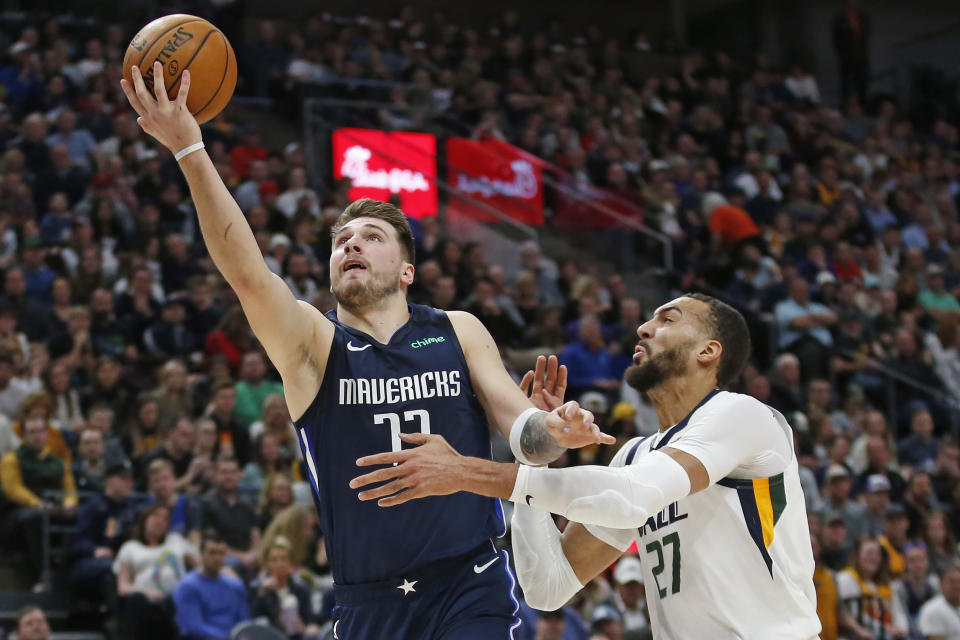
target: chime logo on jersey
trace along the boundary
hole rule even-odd
[[[446,371],[428,371],[417,375],[394,378],[340,378],[339,383],[339,405],[368,405],[393,404],[435,397],[455,397],[461,394],[460,370],[448,370]]]
[[[639,528],[639,534],[642,538],[647,532],[652,532],[689,517],[687,513],[680,513],[678,503],[674,502],[657,514],[656,517],[651,516],[643,526]]]

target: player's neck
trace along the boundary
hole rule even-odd
[[[408,321],[410,314],[406,297],[403,291],[398,291],[368,307],[348,309],[342,305],[338,305],[337,312],[337,318],[341,323],[364,332],[383,344],[387,343],[396,331]]]
[[[668,430],[689,415],[697,406],[717,385],[714,376],[704,377],[687,375],[672,378],[647,392],[651,402],[657,412],[659,424],[661,432]]]

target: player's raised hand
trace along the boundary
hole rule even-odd
[[[357,495],[361,501],[378,500],[378,505],[384,507],[395,506],[417,498],[455,493],[463,489],[458,485],[463,475],[460,469],[461,455],[447,443],[442,436],[435,434],[411,433],[399,433],[400,440],[419,446],[415,448],[370,455],[357,460],[357,466],[392,465],[352,479],[348,486],[356,489],[372,484],[384,482],[382,486],[362,491]]]
[[[594,416],[591,412],[581,408],[576,401],[570,401],[547,413],[545,425],[547,430],[557,443],[567,448],[578,448],[592,444],[613,444],[617,441],[613,436],[603,433],[594,421]]]
[[[186,106],[190,85],[190,74],[188,69],[182,72],[177,98],[171,101],[167,94],[162,64],[157,60],[153,68],[154,87],[153,96],[148,90],[138,66],[133,66],[131,72],[133,81],[132,85],[125,80],[121,80],[121,86],[132,107],[139,115],[137,122],[143,129],[174,153],[202,140],[200,129],[194,117]]]
[[[548,357],[538,356],[534,370],[526,372],[519,385],[524,394],[528,395],[532,403],[538,408],[545,411],[552,411],[563,404],[567,383],[567,367],[559,364],[558,359],[554,354]]]

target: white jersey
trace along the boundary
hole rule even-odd
[[[644,568],[646,593],[655,640],[707,639],[808,640],[817,637],[821,627],[816,611],[816,595],[813,583],[814,561],[791,429],[780,413],[747,395],[714,391],[686,418],[665,432],[631,440],[617,454],[610,466],[627,466],[665,445],[693,455],[706,467],[711,485],[668,506],[639,529],[623,530],[591,525],[585,527],[600,540],[625,551],[635,539]]]

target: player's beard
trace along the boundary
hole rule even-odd
[[[670,379],[683,376],[687,370],[687,359],[692,342],[688,342],[654,355],[647,354],[646,360],[637,365],[629,366],[625,373],[625,378],[628,385],[641,392],[647,392],[659,384]]]
[[[389,278],[385,281],[373,275],[367,282],[356,281],[342,282],[331,290],[339,304],[348,309],[353,310],[363,309],[379,302],[400,289],[400,274],[396,274],[393,278]]]

